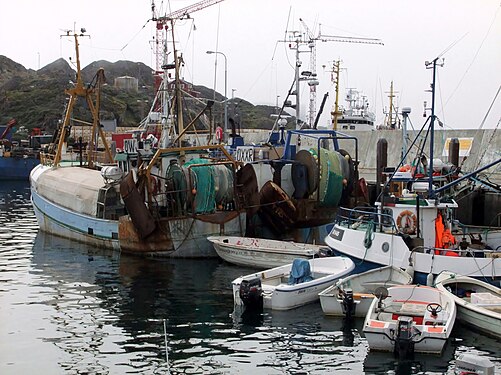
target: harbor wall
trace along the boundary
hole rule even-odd
[[[472,138],[471,149],[466,157],[460,157],[461,170],[465,173],[471,172],[483,166],[501,158],[501,133],[493,129],[487,129],[477,130],[473,129],[453,130],[445,130],[439,129],[434,131],[434,159],[438,158],[447,163],[448,159],[444,154],[444,146],[448,138]],[[358,138],[358,155],[360,176],[369,181],[375,181],[376,163],[376,151],[378,140],[383,138],[387,140],[388,146],[388,166],[398,166],[402,156],[402,130],[379,130],[375,131],[343,131],[345,135]],[[267,141],[269,130],[247,130],[241,134],[244,138],[246,144],[261,144]],[[483,172],[493,182],[501,185],[501,163]],[[340,147],[348,151],[352,158],[356,159],[355,142],[346,140],[339,140]],[[417,153],[421,141],[418,140],[408,153],[407,162],[410,163]],[[410,148],[419,131],[408,131],[407,145]],[[316,142],[303,137],[301,148],[316,147]],[[429,156],[429,142],[425,147],[425,153]]]
[[[445,146],[448,138],[472,138],[471,148],[467,156],[459,158],[461,166],[461,170],[465,173],[471,172],[481,167],[501,158],[501,133],[493,129],[485,129],[479,130],[466,129],[462,130],[434,130],[434,159],[438,158],[445,162],[449,160],[445,155],[449,148]],[[375,181],[376,165],[376,150],[378,141],[383,138],[387,140],[388,166],[398,166],[402,156],[402,132],[398,130],[380,130],[376,131],[359,131],[345,132],[346,135],[355,136],[358,140],[358,155],[360,176],[369,181]],[[501,163],[482,172],[493,182],[501,185]],[[340,141],[340,147],[347,151],[355,158],[354,142]],[[418,139],[408,154],[407,163],[410,163],[418,151],[420,140]],[[409,149],[418,132],[408,132],[407,143]],[[429,141],[425,147],[425,154],[429,156]]]

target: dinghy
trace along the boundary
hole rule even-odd
[[[325,258],[305,259],[297,258],[290,264],[239,277],[232,282],[234,302],[237,305],[242,305],[248,308],[262,308],[278,310],[286,310],[295,308],[319,300],[318,293],[332,285],[340,278],[349,274],[354,268],[354,263],[347,257],[327,257]]]
[[[456,305],[452,297],[437,289],[432,287],[416,285],[404,285],[387,288],[379,288],[375,293],[378,298],[373,300],[365,319],[363,331],[368,342],[370,350],[394,352],[401,358],[408,357],[415,352],[435,354],[440,354],[452,330],[456,316]]]
[[[481,280],[448,272],[443,272],[435,279],[435,284],[436,288],[451,296],[457,306],[458,320],[467,325],[479,329],[484,333],[494,337],[501,338],[501,289]]]
[[[365,317],[375,295],[375,290],[379,287],[383,287],[387,288],[398,285],[405,285],[412,284],[412,276],[400,268],[392,266],[387,266],[348,276],[347,278],[339,279],[336,284],[319,293],[320,300],[323,312],[327,315],[353,317]]]
[[[292,263],[297,258],[303,258],[308,259],[321,256],[323,254],[330,253],[330,249],[325,246],[284,241],[234,236],[211,236],[207,238],[213,245],[218,255],[224,260],[230,263],[242,266],[264,269],[281,266]]]

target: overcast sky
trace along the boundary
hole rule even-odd
[[[178,49],[183,53],[185,62],[184,79],[214,88],[215,72],[215,55],[206,55],[207,50],[218,50],[227,56],[228,98],[233,94],[256,104],[274,104],[283,100],[294,79],[294,51],[285,43],[286,31],[305,31],[300,17],[315,36],[321,30],[321,34],[382,39],[385,46],[337,42],[316,42],[317,71],[320,84],[317,89],[317,109],[326,91],[330,93],[320,124],[327,125],[334,99],[330,70],[334,60],[341,60],[341,99],[347,87],[356,88],[366,95],[379,123],[384,119],[383,109],[388,106],[388,91],[393,80],[399,107],[412,107],[411,120],[416,129],[423,124],[423,101],[432,102],[427,90],[432,80],[431,70],[425,68],[425,62],[440,56],[446,59],[444,66],[438,69],[437,96],[437,114],[448,128],[479,128],[501,84],[501,0],[379,0],[226,0],[191,14],[192,19],[176,22]],[[155,33],[150,0],[50,0],[46,1],[24,0],[0,0],[0,53],[28,68],[38,69],[61,57],[67,59],[75,54],[72,41],[61,37],[64,30],[85,27],[91,38],[81,40],[81,60],[83,67],[95,60],[117,61],[122,60],[141,61],[154,68],[156,63],[151,41]],[[160,15],[193,4],[198,1],[171,0],[155,4]],[[501,116],[501,93],[485,122],[484,128],[495,128]],[[224,58],[218,54],[216,90],[224,94]],[[309,96],[308,85],[301,88],[301,118],[306,119]],[[310,55],[302,52],[302,70],[309,69]]]

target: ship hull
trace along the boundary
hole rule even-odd
[[[161,218],[156,221],[155,230],[145,238],[139,235],[128,215],[124,215],[116,220],[101,219],[89,214],[78,212],[74,209],[69,209],[43,196],[44,186],[40,176],[46,173],[51,173],[51,168],[40,166],[32,172],[31,185],[31,199],[40,229],[47,233],[67,238],[101,248],[110,249],[132,254],[151,256],[160,256],[194,258],[218,257],[211,243],[207,240],[207,236],[224,234],[229,235],[242,235],[245,230],[245,214],[234,211],[219,215],[210,215],[190,216],[171,218]]]
[[[11,157],[0,157],[0,180],[28,180],[30,173],[33,168],[39,164],[39,160],[37,158],[29,157],[25,158]]]

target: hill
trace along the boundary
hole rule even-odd
[[[28,69],[4,56],[0,56],[0,124],[5,124],[10,118],[16,118],[19,124],[30,130],[34,127],[38,127],[49,133],[53,132],[62,118],[67,100],[64,90],[71,87],[75,79],[76,71],[65,59],[59,59],[36,71]],[[94,76],[99,68],[104,68],[106,83],[102,92],[101,113],[102,119],[116,119],[118,126],[135,127],[147,113],[154,97],[154,79],[152,69],[143,63],[124,61],[110,62],[102,60],[91,63],[82,70],[82,77],[85,83],[92,82]],[[277,109],[272,106],[255,105],[243,99],[236,98],[228,102],[228,114],[243,128],[251,128],[270,129],[274,123],[270,116]],[[194,85],[193,88],[199,98],[215,98],[216,103],[212,110],[215,122],[224,123],[223,95],[206,87]],[[138,91],[128,91],[114,87],[115,78],[125,76],[138,78]],[[202,108],[202,104],[189,104],[193,101],[186,101],[189,112],[195,114]],[[85,103],[77,103],[76,114],[81,113],[85,121]]]

